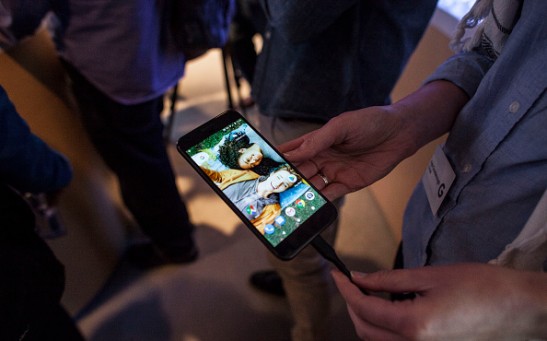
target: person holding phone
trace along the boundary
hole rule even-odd
[[[300,179],[299,175],[294,172],[287,166],[283,166],[271,172],[268,176],[261,176],[254,172],[249,170],[241,170],[229,169],[221,171],[216,171],[205,168],[201,168],[219,187],[226,195],[237,207],[253,224],[264,235],[264,228],[267,224],[271,224],[274,220],[281,212],[280,200],[278,194],[294,186]]]
[[[241,114],[233,110],[226,110],[182,136],[177,140],[177,149],[180,154],[242,221],[242,222],[275,257],[285,260],[293,259],[297,255],[308,245],[317,239],[318,235],[337,218],[336,207],[330,202],[302,176],[300,172],[296,169],[276,151],[272,145],[259,134]],[[236,169],[229,169],[219,160],[218,149],[228,136],[242,136],[240,127],[244,127],[246,133],[255,135],[253,142],[262,146],[262,150],[270,150],[272,157],[282,160],[282,165],[271,170],[263,176],[250,169],[246,170]]]
[[[436,6],[437,0],[421,0],[409,2],[392,0],[376,1],[343,0],[333,1],[289,1],[261,0],[268,21],[264,34],[263,47],[258,57],[251,93],[258,107],[258,129],[271,142],[276,145],[295,138],[319,127],[342,112],[372,105],[383,105],[390,102],[390,94],[399,76],[423,34]],[[333,284],[328,273],[328,262],[309,246],[290,262],[284,262],[272,257],[268,258],[274,269],[253,273],[250,279],[253,286],[269,293],[286,293],[294,322],[291,334],[293,341],[310,340],[316,341],[328,339],[330,306]],[[336,222],[322,234],[329,243],[334,243],[338,223]],[[343,199],[338,199],[335,203],[338,207],[342,206]],[[330,181],[327,175],[323,181]]]
[[[547,206],[547,75],[544,62],[547,57],[545,14],[547,10],[547,2],[534,0],[510,1],[477,1],[462,21],[453,45],[458,53],[439,67],[418,90],[392,105],[369,107],[343,113],[319,129],[279,147],[288,160],[301,163],[300,170],[330,198],[335,198],[369,185],[385,176],[400,162],[434,139],[448,133],[446,143],[438,149],[431,161],[442,180],[445,174],[450,174],[443,192],[430,191],[432,181],[427,170],[409,201],[404,218],[400,263],[405,268],[366,275],[354,272],[352,284],[335,271],[334,278],[346,301],[358,335],[367,340],[424,339],[547,339],[547,230],[545,214]],[[374,292],[413,293],[414,299],[397,302],[361,294],[358,287]],[[460,38],[467,28],[477,24],[476,33],[464,44]],[[316,176],[317,172],[325,174],[330,181],[327,186]]]

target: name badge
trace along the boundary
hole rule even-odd
[[[438,146],[422,178],[422,182],[424,186],[428,201],[433,214],[436,215],[450,188],[456,176],[446,156],[443,151],[441,146]]]

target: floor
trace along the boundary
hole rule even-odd
[[[90,304],[76,316],[80,328],[88,340],[105,341],[116,340],[149,341],[284,340],[289,340],[291,320],[287,302],[283,299],[256,291],[248,283],[248,277],[253,271],[269,267],[265,256],[266,250],[229,209],[207,186],[177,153],[174,144],[170,143],[169,150],[176,172],[181,193],[186,201],[192,218],[197,227],[196,237],[200,250],[200,258],[194,263],[184,266],[168,266],[144,272],[122,262],[104,287]],[[336,246],[339,255],[350,269],[368,271],[390,267],[395,252],[396,242],[371,193],[366,189],[348,196],[341,214],[341,227]],[[187,73],[181,82],[174,123],[170,138],[172,142],[189,130],[226,109],[226,93],[224,88],[221,58],[218,51],[212,51],[205,56],[188,64]],[[333,340],[355,340],[356,336],[342,299],[336,292],[333,297]],[[251,110],[246,113],[252,122],[256,112]]]

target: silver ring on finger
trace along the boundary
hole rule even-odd
[[[326,187],[329,183],[329,180],[328,179],[324,174],[320,173],[318,173],[318,175],[323,181]]]

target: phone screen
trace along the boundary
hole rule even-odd
[[[327,203],[326,199],[319,193],[277,152],[242,117],[222,127],[218,127],[218,131],[211,131],[198,142],[181,151],[186,154],[217,187],[240,213],[272,246],[276,247],[296,231]]]

